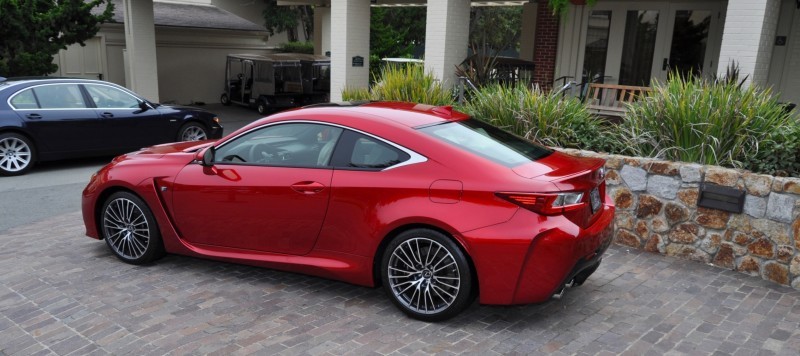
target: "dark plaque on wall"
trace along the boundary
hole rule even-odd
[[[353,57],[352,58],[352,67],[363,67],[364,65],[364,57],[360,56],[355,56]]]

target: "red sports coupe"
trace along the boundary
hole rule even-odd
[[[104,240],[118,259],[138,265],[172,253],[261,266],[330,278],[365,286],[382,285],[393,303],[410,316],[431,322],[455,316],[478,297],[481,304],[509,305],[542,302],[561,295],[565,287],[582,284],[596,269],[612,237],[614,206],[606,194],[603,159],[575,158],[538,145],[446,107],[401,103],[346,103],[319,105],[277,114],[253,123],[217,141],[175,143],[155,146],[121,156],[97,172],[83,192],[82,210],[88,236]]]

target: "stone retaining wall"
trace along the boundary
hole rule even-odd
[[[615,243],[652,252],[716,265],[800,289],[800,177],[776,177],[720,167],[602,154],[592,152],[566,149],[562,152],[574,155],[606,159],[608,193],[617,206]],[[696,206],[700,182],[710,182],[747,191],[743,214],[738,214]]]

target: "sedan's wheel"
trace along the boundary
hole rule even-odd
[[[455,316],[472,302],[472,271],[463,252],[451,239],[436,231],[425,229],[413,229],[400,234],[390,242],[382,259],[381,270],[382,282],[387,293],[394,303],[404,312],[410,316],[423,321],[440,321]]]
[[[223,105],[228,106],[232,103],[231,102],[229,96],[226,94],[222,94],[220,98],[220,101]]]
[[[0,175],[7,176],[11,176],[24,174],[33,166],[35,158],[35,151],[31,142],[24,136],[14,133],[0,134]]]
[[[262,115],[266,115],[268,111],[268,107],[266,103],[262,100],[259,100],[258,102],[257,109],[258,113]]]
[[[144,201],[129,192],[117,192],[109,197],[103,207],[100,218],[102,219],[102,235],[111,251],[122,261],[133,264],[143,264],[154,260],[162,256],[164,252],[159,230],[154,217]]]
[[[194,141],[205,140],[209,137],[204,126],[197,123],[191,122],[182,126],[179,132],[178,141]]]

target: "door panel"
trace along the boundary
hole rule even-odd
[[[320,168],[301,168],[234,165],[220,164],[212,168],[190,163],[176,178],[173,190],[174,218],[181,236],[190,243],[220,246],[285,254],[302,255],[310,252],[315,243],[326,213],[333,169]]]
[[[116,150],[135,149],[159,143],[175,140],[175,137],[169,137],[174,131],[170,126],[169,119],[162,116],[159,110],[150,108],[142,111],[139,104],[143,100],[113,86],[101,84],[85,84],[84,87],[96,107],[95,110],[105,131],[106,142],[105,147]]]

